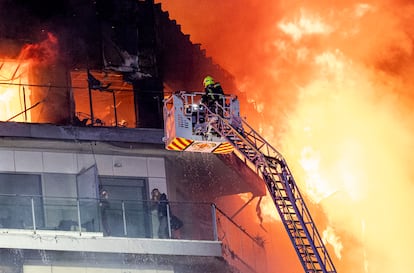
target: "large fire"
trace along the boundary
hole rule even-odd
[[[88,90],[88,74],[87,69],[74,69],[70,71],[71,84],[68,85],[67,76],[68,71],[58,64],[62,57],[59,53],[59,42],[56,36],[51,33],[45,33],[43,39],[37,43],[19,44],[13,45],[17,49],[0,52],[0,121],[66,124],[71,122],[83,126],[108,126],[135,127],[136,123],[133,108],[133,96],[132,85],[124,82],[121,73],[111,71],[99,72],[90,72],[103,86],[107,85],[111,87],[105,90]],[[74,97],[74,114],[69,106],[73,103],[69,101],[70,97]],[[89,103],[92,102],[92,110]]]
[[[414,5],[411,1],[370,0],[366,1],[267,1],[245,0],[233,2],[216,0],[162,0],[163,9],[169,11],[171,17],[181,24],[184,32],[191,34],[192,42],[201,43],[220,65],[235,75],[240,90],[245,93],[257,111],[246,114],[249,123],[260,129],[262,133],[286,158],[297,182],[313,202],[322,207],[328,218],[328,225],[322,232],[338,261],[336,265],[338,272],[411,272],[411,246],[414,242],[411,235],[414,186],[413,180],[414,170],[410,165],[413,160],[411,149],[414,145],[413,107],[414,35],[412,24]]]

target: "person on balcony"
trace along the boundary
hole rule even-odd
[[[152,226],[152,230],[153,230],[152,234],[153,238],[158,238],[159,225],[160,225],[158,213],[158,208],[161,194],[158,188],[154,188],[151,192],[150,207],[151,218]]]
[[[170,233],[168,227],[168,219],[169,211],[168,213],[169,208],[168,201],[167,197],[165,193],[161,193],[158,205],[158,211],[159,227],[158,234],[159,238],[168,238],[170,237]]]
[[[110,231],[110,227],[108,221],[108,211],[110,207],[109,200],[108,202],[109,195],[108,191],[104,189],[102,191],[101,189],[100,196],[99,204],[101,215],[101,220],[103,231],[104,236],[109,236],[111,232]]]
[[[183,221],[175,215],[173,213],[169,204],[166,193],[162,193],[160,196],[158,208],[159,222],[159,229],[158,234],[159,238],[179,238],[180,236],[179,232],[177,232],[183,225]],[[167,222],[169,218],[169,223]]]

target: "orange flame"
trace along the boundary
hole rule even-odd
[[[413,87],[414,57],[414,29],[412,23],[414,4],[409,1],[338,1],[334,3],[323,1],[265,1],[243,0],[232,3],[216,0],[162,0],[163,8],[182,25],[183,32],[190,33],[193,42],[201,43],[220,65],[235,75],[241,92],[246,92],[250,103],[256,107],[256,112],[246,113],[249,123],[253,125],[276,147],[280,147],[299,185],[314,202],[322,206],[327,215],[329,222],[323,233],[327,243],[333,246],[335,255],[340,259],[336,265],[339,272],[406,272],[411,270],[410,249],[413,242],[410,229],[414,221],[411,216],[414,172],[410,164],[413,160],[411,150],[413,146],[413,97],[410,91]]]
[[[24,111],[32,106],[31,103],[32,92],[29,86],[35,82],[29,82],[31,69],[36,65],[46,65],[53,64],[57,58],[57,51],[58,42],[56,37],[49,32],[46,39],[36,44],[26,44],[22,49],[17,59],[1,57],[1,55],[8,56],[7,52],[0,52],[0,103],[2,111],[0,111],[0,121],[31,122],[31,111]]]
[[[19,57],[19,59],[24,60],[29,60],[37,64],[42,64],[46,65],[55,63],[57,59],[58,55],[58,41],[56,36],[51,33],[47,33],[47,38],[44,40],[36,44],[28,44],[23,47]]]
[[[30,114],[28,111],[27,116],[18,114],[24,111],[24,104],[30,105],[30,89],[27,87],[23,88],[22,84],[28,84],[28,70],[29,66],[27,62],[21,62],[14,60],[0,60],[1,65],[0,74],[0,103],[1,107],[0,116],[0,121],[30,121]]]

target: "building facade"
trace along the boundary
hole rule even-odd
[[[262,218],[267,216],[262,211],[267,194],[264,183],[233,154],[219,155],[169,151],[164,148],[163,99],[173,92],[201,90],[203,75],[210,74],[216,76],[228,90],[235,90],[232,76],[213,62],[198,45],[193,44],[177,23],[169,19],[168,13],[152,1],[99,1],[69,0],[53,3],[46,9],[37,1],[1,1],[0,54],[0,138],[0,260],[1,272],[37,273],[104,272],[166,272],[182,273],[231,272],[278,272],[277,267],[269,267],[275,244],[286,244],[287,237],[280,222],[266,226]],[[159,215],[160,207],[150,200],[153,189],[157,189],[168,198],[166,219],[175,216],[183,222],[178,229]],[[285,238],[278,242],[273,240],[275,231]],[[291,257],[295,256],[294,249],[285,251]],[[276,215],[276,211],[271,206],[270,213]]]
[[[264,244],[244,229],[225,212],[228,208],[222,200],[223,196],[234,196],[247,192],[263,196],[263,188],[254,186],[255,177],[246,169],[241,171],[231,156],[218,157],[214,155],[166,151],[162,142],[163,131],[151,129],[111,128],[88,128],[45,124],[13,123],[0,123],[2,134],[0,149],[1,202],[0,229],[1,261],[4,272],[244,272],[242,265],[258,273],[255,263],[259,259],[266,259]],[[167,237],[161,237],[159,233],[160,226],[158,215],[155,224],[151,208],[151,191],[155,188],[168,195],[170,211],[184,223],[177,231],[171,225],[167,225]],[[99,193],[104,189],[109,193],[107,208],[101,208],[102,199]],[[238,255],[232,266],[231,255],[226,256],[226,249]],[[241,246],[239,254],[232,244]],[[107,214],[105,220],[102,213],[105,209]],[[257,257],[253,253],[263,255]],[[219,206],[215,202],[224,204]]]

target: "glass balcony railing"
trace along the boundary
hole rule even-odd
[[[57,231],[69,231],[81,233],[97,233],[107,236],[138,238],[156,238],[196,240],[217,240],[216,209],[211,203],[195,203],[169,202],[163,207],[151,201],[115,200],[109,199],[103,202],[97,199],[32,196],[10,195],[0,195],[0,229],[20,229],[36,231],[42,230]]]

